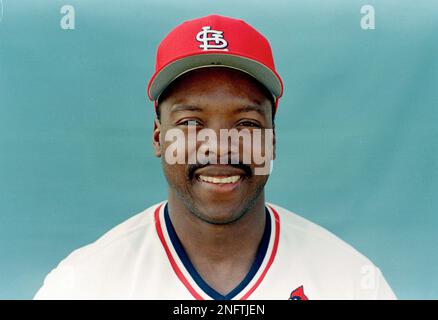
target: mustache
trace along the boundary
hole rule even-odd
[[[192,179],[196,170],[212,165],[211,163],[208,163],[204,164],[189,164],[186,171],[187,171],[187,178]],[[244,171],[246,176],[252,176],[252,170],[250,166],[240,162],[236,164],[225,164],[232,167],[243,170]]]

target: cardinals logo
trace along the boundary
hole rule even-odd
[[[292,291],[292,292],[288,300],[308,300],[308,297],[305,295],[303,286],[300,286],[300,287]]]
[[[227,47],[228,45],[227,41],[224,39],[223,35],[223,31],[213,30],[212,31],[210,26],[204,26],[200,32],[196,35],[196,40],[203,43],[203,44],[198,47],[202,49],[205,51],[210,49],[214,49],[228,51]]]

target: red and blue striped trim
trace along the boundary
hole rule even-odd
[[[266,224],[270,227],[265,229],[260,247],[265,249],[260,249],[257,258],[247,276],[239,285],[228,294],[224,296],[218,293],[204,282],[192,265],[185,253],[178,239],[168,216],[166,220],[166,204],[163,203],[156,208],[154,215],[157,234],[162,244],[171,265],[171,266],[178,278],[196,300],[212,299],[232,299],[239,295],[241,300],[246,300],[260,285],[265,277],[273,262],[277,252],[279,239],[280,225],[279,214],[269,205],[270,212],[267,208],[267,216],[271,220]],[[269,233],[269,237],[264,241],[267,233]],[[259,268],[263,266],[263,270],[260,272]],[[256,281],[253,276],[257,276]],[[270,235],[273,230],[273,236]]]

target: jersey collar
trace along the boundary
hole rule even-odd
[[[277,250],[279,238],[280,224],[278,213],[271,206],[266,206],[266,220],[265,229],[257,253],[256,258],[247,274],[240,284],[227,294],[223,295],[219,293],[207,284],[198,273],[189,259],[179,239],[171,222],[167,207],[167,203],[162,203],[155,211],[155,218],[156,230],[171,265],[176,275],[195,299],[202,300],[206,299],[225,300],[236,299],[245,300],[254,292],[263,280],[274,260]]]

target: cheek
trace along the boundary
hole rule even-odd
[[[197,130],[189,128],[188,130],[182,130],[178,128],[170,128],[161,134],[160,138],[161,154],[167,164],[171,165],[176,164],[192,164],[196,163],[197,156],[197,152],[200,145],[197,141]]]
[[[163,158],[162,163],[163,171],[169,184],[170,185],[175,188],[180,189],[187,189],[187,185],[186,166],[181,164],[174,164],[172,165],[168,164]]]

